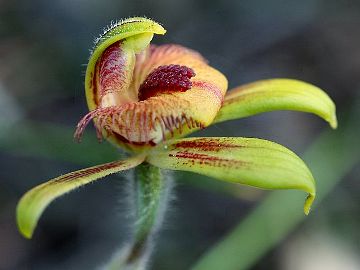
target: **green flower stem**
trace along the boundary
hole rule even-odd
[[[134,269],[144,269],[149,256],[154,245],[153,238],[158,231],[163,220],[167,204],[168,204],[169,192],[172,185],[170,179],[165,179],[162,170],[147,163],[144,163],[135,168],[134,199],[134,206],[135,220],[133,240],[130,246],[130,250],[127,257],[126,262],[127,265],[134,265]]]

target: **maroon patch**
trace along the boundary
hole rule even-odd
[[[172,157],[181,158],[186,160],[188,164],[193,165],[197,164],[210,166],[215,167],[237,168],[240,168],[248,165],[248,162],[242,161],[240,160],[230,159],[219,157],[212,156],[204,154],[179,151],[180,152],[178,152],[174,154],[170,154],[167,156]]]
[[[218,152],[221,150],[223,150],[231,148],[239,148],[244,147],[230,142],[224,141],[220,141],[216,139],[202,138],[200,139],[186,140],[178,142],[179,143],[174,144],[174,147],[177,148],[193,149],[197,149],[201,151],[207,151]]]
[[[55,181],[51,182],[51,184],[55,184],[67,182],[71,181],[77,178],[90,176],[91,175],[107,170],[118,167],[119,166],[125,163],[123,162],[125,161],[115,161],[113,162],[112,162],[93,167],[88,168],[77,171],[67,174],[64,175],[56,179]]]
[[[147,76],[147,77],[140,87],[138,96],[140,101],[145,100],[151,97],[156,96],[163,93],[182,92],[189,90],[192,86],[190,79],[195,76],[195,72],[190,68],[185,66],[175,65],[165,65],[157,68]]]
[[[100,93],[100,97],[101,97],[110,92],[115,92],[121,89],[125,84],[128,76],[126,67],[128,66],[129,58],[128,60],[121,47],[121,42],[119,41],[109,46],[103,53],[99,61],[98,65],[99,73]]]

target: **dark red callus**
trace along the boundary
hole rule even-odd
[[[151,97],[156,96],[160,94],[178,92],[184,92],[190,89],[192,85],[190,78],[195,76],[195,72],[190,68],[185,66],[175,65],[165,65],[157,68],[147,76],[147,77],[140,87],[138,96],[140,101],[145,100]]]

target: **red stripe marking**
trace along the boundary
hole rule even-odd
[[[243,167],[249,163],[247,162],[246,162],[238,160],[229,159],[217,157],[204,154],[185,152],[186,151],[182,152],[181,151],[174,154],[169,154],[169,157],[173,157],[186,159],[188,163],[189,162],[193,165],[195,165],[195,163],[202,165],[206,165],[216,167],[238,168]]]
[[[215,139],[201,138],[202,139],[187,140],[179,142],[175,144],[174,145],[175,148],[180,148],[197,149],[203,151],[211,151],[218,152],[218,151],[230,148],[240,148],[244,146],[238,145],[237,145],[227,142],[220,141]]]
[[[212,92],[218,99],[221,105],[223,103],[224,99],[224,97],[220,89],[216,85],[209,82],[203,81],[192,81],[192,86],[195,87],[199,88]]]

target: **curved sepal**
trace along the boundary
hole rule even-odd
[[[277,110],[292,110],[313,113],[327,121],[332,128],[337,128],[337,122],[334,103],[326,93],[316,86],[301,81],[290,79],[271,79],[267,80],[263,80],[241,86],[229,91],[225,97],[224,103],[213,123],[234,119],[241,118],[265,112]]]
[[[17,207],[17,222],[19,230],[26,238],[31,238],[34,230],[41,215],[45,209],[53,200],[62,195],[81,186],[108,175],[114,173],[132,168],[138,165],[144,161],[144,156],[141,155],[127,159],[128,160],[117,161],[95,166],[77,171],[66,174],[53,179],[45,183],[39,185],[27,192],[20,200]]]
[[[205,175],[216,178],[220,180],[252,186],[265,189],[298,189],[307,192],[309,195],[305,203],[304,211],[307,215],[311,205],[315,197],[315,183],[312,174],[302,160],[294,153],[281,145],[265,140],[253,138],[209,137],[211,138],[194,138],[175,140],[169,141],[158,146],[152,150],[147,158],[147,162],[161,168],[167,169],[189,171]]]

